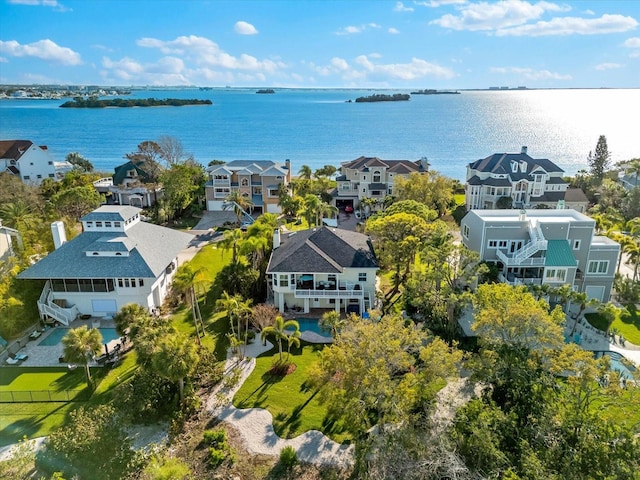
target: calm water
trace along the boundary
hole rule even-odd
[[[305,318],[301,319],[296,319],[299,325],[299,330],[302,332],[309,331],[317,334],[324,337],[331,338],[330,333],[321,329],[319,325],[319,319],[312,319]]]
[[[57,345],[61,342],[63,337],[68,333],[69,329],[67,328],[57,328],[39,343],[40,346],[53,346]],[[102,343],[107,343],[107,344],[113,340],[120,338],[115,328],[100,328],[98,329],[102,336]]]
[[[427,156],[434,169],[454,178],[463,179],[467,163],[497,152],[517,152],[526,144],[533,158],[549,158],[571,174],[586,166],[586,156],[595,148],[599,135],[606,135],[613,162],[640,157],[636,114],[640,109],[640,90],[552,90],[463,92],[458,95],[414,95],[409,102],[389,102],[362,104],[346,103],[348,99],[381,91],[280,89],[274,95],[259,95],[253,89],[161,90],[135,91],[131,97],[149,98],[209,98],[215,103],[211,106],[201,106],[117,109],[58,109],[63,101],[37,100],[0,100],[0,139],[29,139],[40,145],[47,145],[56,159],[60,160],[75,150],[93,162],[97,169],[110,172],[121,163],[125,154],[136,150],[138,143],[168,135],[180,139],[186,151],[205,165],[211,160],[251,159],[283,161],[290,157],[295,174],[303,163],[317,168],[325,164],[337,165],[363,155],[391,159],[417,159]]]

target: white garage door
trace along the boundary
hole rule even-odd
[[[115,315],[117,312],[117,305],[116,300],[92,300],[92,305],[93,313],[97,315]]]
[[[586,293],[589,299],[594,299],[598,301],[603,301],[604,291],[605,287],[603,286],[587,286],[585,290]]]

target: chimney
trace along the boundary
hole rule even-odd
[[[280,231],[277,227],[275,230],[274,228],[273,241],[273,248],[274,250],[278,248],[280,245]]]
[[[285,166],[284,168],[288,170],[290,170],[290,159],[286,159],[285,162]]]
[[[51,228],[55,249],[60,248],[67,241],[66,236],[64,224],[62,221],[56,221],[51,224]]]
[[[522,146],[521,149],[521,154],[527,154],[527,146]]]

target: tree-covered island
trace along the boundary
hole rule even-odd
[[[393,101],[407,101],[411,98],[409,94],[403,94],[397,93],[392,95],[382,94],[374,94],[370,96],[356,98],[355,101],[357,103],[374,102]]]
[[[150,98],[144,99],[128,99],[118,98],[101,100],[96,97],[82,98],[84,97],[75,97],[75,98],[60,105],[60,108],[94,108],[117,107],[146,107],[169,106],[200,105],[212,105],[212,100],[186,99],[177,99],[173,98],[161,99]]]

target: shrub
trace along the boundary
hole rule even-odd
[[[225,460],[231,463],[235,463],[235,457],[227,441],[226,432],[222,429],[217,429],[213,430],[208,430],[203,433],[203,442],[209,447],[208,462],[211,467],[219,467]]]
[[[217,467],[222,464],[227,457],[227,453],[224,451],[213,447],[209,449],[209,456],[208,460],[209,464],[213,467]]]
[[[292,446],[287,446],[281,450],[280,455],[279,462],[280,466],[286,470],[292,469],[298,462],[297,454],[295,450]]]
[[[217,446],[223,443],[226,443],[226,432],[220,428],[215,430],[209,430],[204,432],[203,438],[206,444]]]

